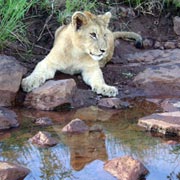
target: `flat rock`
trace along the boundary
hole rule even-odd
[[[102,107],[111,108],[120,109],[129,108],[130,106],[131,105],[127,102],[123,101],[118,98],[103,98],[98,101],[98,106]]]
[[[7,162],[0,162],[0,180],[17,180],[24,179],[30,172],[31,171],[27,168],[21,165],[16,164]]]
[[[2,107],[0,107],[0,130],[8,129],[13,127],[17,127],[19,126],[19,122],[17,120],[17,116],[15,112],[6,108]]]
[[[15,101],[15,98],[18,91],[19,90],[22,77],[26,72],[27,71],[24,67],[20,65],[18,61],[13,57],[2,55],[0,55],[0,106],[10,106],[14,105]]]
[[[73,97],[76,90],[76,84],[74,80],[72,79],[68,79],[64,80],[57,80],[59,81],[51,80],[47,81],[45,84],[40,87],[35,89],[31,92],[27,94],[24,104],[24,105],[28,107],[33,108],[40,110],[52,110],[62,105],[67,104],[71,104],[72,102],[72,97]]]
[[[89,127],[85,124],[85,122],[79,119],[75,119],[73,120],[64,127],[63,126],[62,132],[67,133],[84,133],[89,131]]]
[[[180,51],[176,49],[172,50],[168,50],[164,51],[159,50],[155,50],[155,55],[151,50],[151,58],[149,58],[149,64],[152,60],[153,61],[159,65],[153,65],[147,68],[142,72],[141,72],[136,76],[135,77],[133,81],[136,86],[137,87],[143,89],[145,95],[150,97],[161,96],[170,96],[175,97],[180,96],[180,75],[179,71],[180,67]],[[145,55],[140,57],[142,57],[142,59],[145,58]]]
[[[125,157],[116,158],[108,161],[104,164],[104,169],[120,180],[138,180],[144,176],[145,176],[149,173],[147,169],[145,167],[140,161],[136,160],[129,156],[125,156]]]
[[[174,32],[178,35],[180,35],[180,17],[176,16],[177,17],[174,17],[173,21],[174,25],[173,30],[174,28]]]
[[[138,125],[144,127],[148,130],[150,131],[157,132],[161,133],[165,135],[173,135],[180,136],[180,111],[176,111],[174,112],[158,113],[152,114],[152,115],[141,118],[138,121]]]
[[[30,142],[34,144],[36,144],[41,147],[51,147],[56,145],[57,143],[57,141],[53,138],[52,138],[50,133],[43,131],[39,131],[36,135],[29,139],[29,143]]]

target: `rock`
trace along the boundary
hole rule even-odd
[[[22,67],[14,57],[7,56],[3,55],[0,55],[0,106],[10,106],[14,105],[15,101],[15,98],[18,91],[19,90],[22,77],[26,72],[27,71],[26,68]]]
[[[174,25],[173,30],[174,28],[174,32],[178,35],[180,35],[180,17],[176,16],[177,17],[174,17],[173,21]]]
[[[8,129],[14,127],[18,127],[19,125],[18,121],[17,120],[17,116],[15,112],[11,110],[6,109],[8,108],[0,107],[0,130]]]
[[[97,103],[97,95],[92,91],[91,90],[77,89],[73,97],[73,99],[72,106],[76,108],[91,106],[92,105],[96,105]]]
[[[30,170],[25,167],[24,166],[12,163],[4,162],[0,162],[0,179],[3,180],[17,180],[24,179],[30,172]]]
[[[167,99],[163,100],[160,104],[160,105],[163,110],[163,111],[167,112],[180,111],[180,99]]]
[[[152,114],[152,115],[141,118],[138,121],[138,125],[144,127],[148,130],[150,131],[157,132],[161,133],[165,135],[173,135],[180,136],[180,111],[178,111],[174,112],[158,113]]]
[[[29,143],[30,142],[34,144],[36,144],[41,147],[51,147],[56,145],[57,143],[57,141],[53,138],[52,138],[50,133],[43,131],[44,132],[40,131],[36,134],[36,135],[29,139]]]
[[[64,127],[63,126],[62,132],[69,133],[84,133],[89,131],[89,127],[85,124],[85,122],[79,119],[75,119],[73,120]]]
[[[154,44],[154,48],[157,49],[163,49],[163,48],[162,44],[158,41],[157,40]]]
[[[165,49],[175,49],[176,47],[176,43],[171,41],[167,41],[167,43],[166,41],[164,45]]]
[[[103,127],[101,125],[95,124],[89,128],[89,131],[92,132],[102,132],[103,131]]]
[[[138,180],[144,176],[145,176],[149,173],[147,169],[145,167],[140,161],[136,160],[129,156],[124,156],[126,157],[117,158],[107,161],[104,165],[104,169],[109,172],[114,176],[118,178],[120,180]]]
[[[172,145],[178,145],[178,142],[173,140],[169,140],[165,142],[165,144]]]
[[[180,75],[179,71],[180,67],[180,61],[179,56],[180,58],[180,52],[179,49],[169,50],[161,51],[160,49],[158,54],[156,49],[156,54],[154,54],[151,50],[152,60],[155,63],[160,63],[162,64],[152,66],[147,68],[142,72],[136,75],[133,81],[137,87],[141,88],[145,93],[146,96],[154,97],[155,96],[180,96]],[[145,57],[145,53],[143,56]]]
[[[103,98],[99,100],[98,104],[100,107],[113,108],[120,109],[129,108],[130,106],[131,105],[127,102],[125,102],[121,100],[118,98]]]
[[[43,85],[40,87],[35,89],[31,92],[27,94],[24,104],[24,105],[28,107],[37,109],[42,110],[52,110],[62,105],[67,104],[71,104],[72,102],[72,97],[73,97],[76,90],[76,84],[74,80],[72,79],[68,79],[64,80],[57,80],[59,81],[52,80],[48,81]]]
[[[143,46],[145,49],[148,48],[152,48],[154,43],[152,39],[144,39],[143,42]]]
[[[35,124],[45,126],[52,125],[53,124],[51,119],[47,117],[42,117],[40,118],[39,118],[35,120]]]

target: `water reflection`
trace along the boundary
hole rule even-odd
[[[114,180],[115,178],[111,175],[103,170],[103,164],[105,160],[126,155],[130,155],[137,159],[141,160],[150,172],[150,173],[146,180],[163,180],[167,179],[172,180],[177,179],[180,171],[180,146],[171,145],[164,144],[164,139],[152,136],[144,131],[136,125],[136,120],[141,117],[154,111],[153,107],[142,104],[142,106],[138,105],[133,109],[120,111],[109,110],[103,110],[96,107],[92,107],[75,111],[75,110],[68,112],[44,112],[21,110],[16,110],[21,120],[21,124],[20,128],[9,131],[0,132],[0,161],[5,161],[16,162],[24,165],[31,169],[31,173],[24,180],[59,180],[63,179],[68,180],[100,180]],[[94,132],[82,134],[68,135],[61,134],[62,127],[71,120],[78,117],[84,119],[88,124],[90,126],[95,125],[99,125],[103,128],[103,132]],[[51,132],[59,142],[55,147],[47,148],[39,148],[29,143],[27,140],[40,130],[45,130]],[[33,125],[32,120],[36,117],[41,117],[43,116],[48,116],[53,120],[55,125],[51,127],[38,127]]]

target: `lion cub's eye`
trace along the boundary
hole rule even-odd
[[[96,33],[90,33],[90,35],[93,39],[97,39]]]

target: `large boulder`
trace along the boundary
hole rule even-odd
[[[120,180],[138,180],[144,176],[145,176],[149,173],[147,169],[145,167],[140,161],[136,160],[129,156],[125,156],[125,157],[116,158],[108,161],[104,164],[104,169],[109,172]]]
[[[19,125],[18,121],[17,120],[17,116],[15,112],[11,110],[6,109],[8,108],[0,107],[0,130],[8,129],[14,127],[18,127]]]
[[[42,110],[52,110],[62,105],[67,104],[71,104],[72,102],[72,97],[73,97],[76,90],[76,84],[74,80],[72,79],[68,79],[64,80],[57,80],[59,81],[52,80],[48,81],[43,85],[40,87],[33,90],[32,92],[28,93],[25,99],[24,105],[28,107],[37,109]]]
[[[12,163],[4,162],[0,162],[0,180],[17,180],[24,179],[30,172],[30,170],[25,167],[24,166]]]
[[[151,52],[151,58],[149,58],[149,62],[155,61],[154,62],[155,64],[159,63],[161,63],[157,65],[153,65],[147,68],[142,72],[141,72],[135,77],[133,82],[135,83],[137,87],[143,89],[145,95],[152,97],[155,96],[180,96],[180,72],[179,74],[180,68],[180,51],[176,49],[174,50],[168,50],[164,51],[156,50],[156,54],[153,54],[153,51],[147,52],[147,54],[143,52],[143,56],[139,54],[139,58],[144,59],[142,58],[146,59],[146,55]]]
[[[22,67],[14,57],[7,56],[3,55],[0,55],[0,106],[10,106],[14,105],[15,98],[18,91],[19,90],[22,77],[26,72],[27,71],[26,68]]]
[[[180,111],[176,111],[174,112],[158,113],[152,114],[152,115],[141,118],[138,121],[138,125],[146,128],[147,130],[164,134],[165,135],[173,135],[180,136]]]

